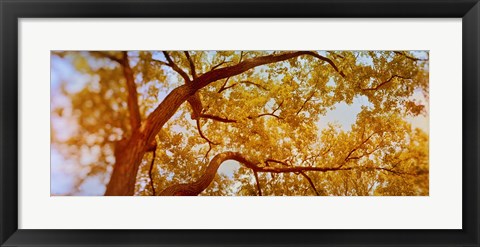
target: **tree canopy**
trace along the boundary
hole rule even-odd
[[[429,195],[429,138],[428,134],[429,54],[425,51],[55,51],[51,53],[52,65],[51,133],[52,156],[52,195],[244,195],[323,195],[363,196],[368,195]]]

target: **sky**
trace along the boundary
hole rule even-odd
[[[58,106],[62,106],[68,108],[70,104],[68,98],[62,96],[61,91],[62,84],[70,92],[75,92],[81,90],[92,78],[75,70],[71,63],[56,56],[51,56],[51,108]],[[51,149],[51,195],[61,195],[71,192],[74,186],[73,179],[77,170],[78,164],[61,155],[52,144]],[[368,99],[364,96],[356,96],[350,106],[344,102],[338,103],[317,121],[320,131],[330,123],[336,123],[340,125],[343,130],[347,131],[351,129],[351,125],[355,123],[357,115],[361,110],[361,107],[369,105]],[[75,121],[71,119],[52,117],[52,127],[55,132],[57,137],[61,140],[66,140],[75,133],[76,127]],[[103,193],[104,186],[99,179],[92,178],[87,180],[82,186],[80,194],[86,195]],[[241,166],[238,162],[229,160],[223,163],[217,172],[232,178],[234,173]],[[429,126],[428,116],[409,117],[407,121],[411,123],[413,127],[419,128],[428,133]],[[422,91],[416,90],[414,94],[411,98],[426,104],[428,110],[428,101],[423,95]],[[160,90],[159,97],[159,102],[168,94]],[[419,57],[423,57],[425,53],[418,51],[415,55]],[[372,63],[365,59],[365,63]],[[329,83],[335,83],[332,79]],[[84,157],[88,160],[90,157]]]

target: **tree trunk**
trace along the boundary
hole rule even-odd
[[[154,142],[156,134],[160,131],[164,124],[170,119],[180,106],[191,95],[195,92],[190,87],[183,85],[173,90],[157,108],[142,124],[139,129],[134,130],[130,138],[126,140],[118,142],[115,148],[115,157],[116,159],[110,181],[107,186],[105,196],[130,196],[134,194],[135,182],[139,166],[144,155],[150,145],[146,145]]]
[[[135,183],[138,170],[140,164],[144,154],[146,145],[145,140],[140,139],[138,133],[131,136],[133,137],[126,144],[122,145],[119,143],[115,148],[115,155],[116,161],[113,167],[113,170],[110,181],[107,186],[105,194],[107,196],[130,196],[134,194]]]

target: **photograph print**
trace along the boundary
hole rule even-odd
[[[349,51],[318,50],[312,51],[196,50],[178,51],[51,51],[50,103],[51,107],[51,196],[429,196],[429,51],[410,50],[386,51],[373,50]]]

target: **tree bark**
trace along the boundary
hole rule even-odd
[[[158,194],[160,196],[196,196],[205,190],[212,182],[219,168],[224,161],[231,160],[237,161],[253,171],[257,184],[257,189],[261,197],[262,195],[257,173],[261,172],[276,173],[296,173],[305,177],[314,191],[316,195],[321,195],[316,188],[313,182],[305,172],[308,171],[327,172],[338,171],[345,171],[357,169],[362,169],[362,167],[348,167],[344,168],[340,167],[321,167],[299,166],[276,167],[258,166],[259,163],[248,159],[240,153],[228,151],[216,155],[210,162],[202,176],[196,181],[191,183],[177,184],[168,187]],[[394,170],[380,167],[372,167],[372,169],[381,170],[399,175],[419,175],[395,171]]]
[[[210,184],[213,180],[215,176],[218,169],[223,162],[229,160],[235,160],[247,166],[253,166],[253,163],[246,160],[240,153],[232,152],[222,152],[224,153],[217,154],[210,162],[206,170],[202,176],[196,181],[192,183],[184,184],[178,184],[168,187],[158,194],[161,196],[196,196],[206,189]]]
[[[146,143],[144,143],[137,132],[131,136],[131,138],[122,145],[122,141],[118,143],[115,148],[115,156],[116,160],[111,177],[110,181],[107,186],[105,194],[107,196],[128,196],[134,194],[135,182],[137,171],[145,152],[144,148]]]
[[[128,93],[127,104],[129,112],[130,121],[130,125],[133,130],[138,129],[141,122],[141,118],[138,103],[138,96],[136,86],[134,79],[134,75],[129,63],[128,53],[124,51],[122,54],[122,58],[121,63],[123,70],[124,76],[126,80],[127,91]]]
[[[115,155],[116,161],[112,173],[110,181],[107,186],[105,194],[107,196],[128,196],[134,194],[135,182],[139,166],[144,155],[149,146],[148,144],[153,142],[156,135],[161,128],[173,115],[184,101],[191,95],[191,91],[189,87],[184,85],[173,90],[158,107],[155,111],[158,113],[154,114],[151,114],[147,120],[143,122],[139,129],[135,130],[134,131],[129,139],[125,141],[124,145],[117,145],[115,148]],[[154,133],[157,128],[159,130]]]
[[[309,167],[264,167],[258,166],[256,162],[249,160],[240,153],[236,152],[229,152],[227,151],[216,155],[210,162],[204,174],[195,182],[184,184],[176,184],[168,187],[159,193],[159,196],[196,196],[206,189],[212,182],[216,174],[218,169],[224,161],[231,160],[237,161],[254,172],[257,183],[257,189],[261,197],[262,195],[261,189],[258,180],[257,172],[284,173],[303,173],[303,175],[308,177],[303,171],[319,171],[323,172],[345,170],[350,170],[353,168],[331,168]],[[310,178],[309,180],[310,184],[315,189],[315,193],[319,195]]]

